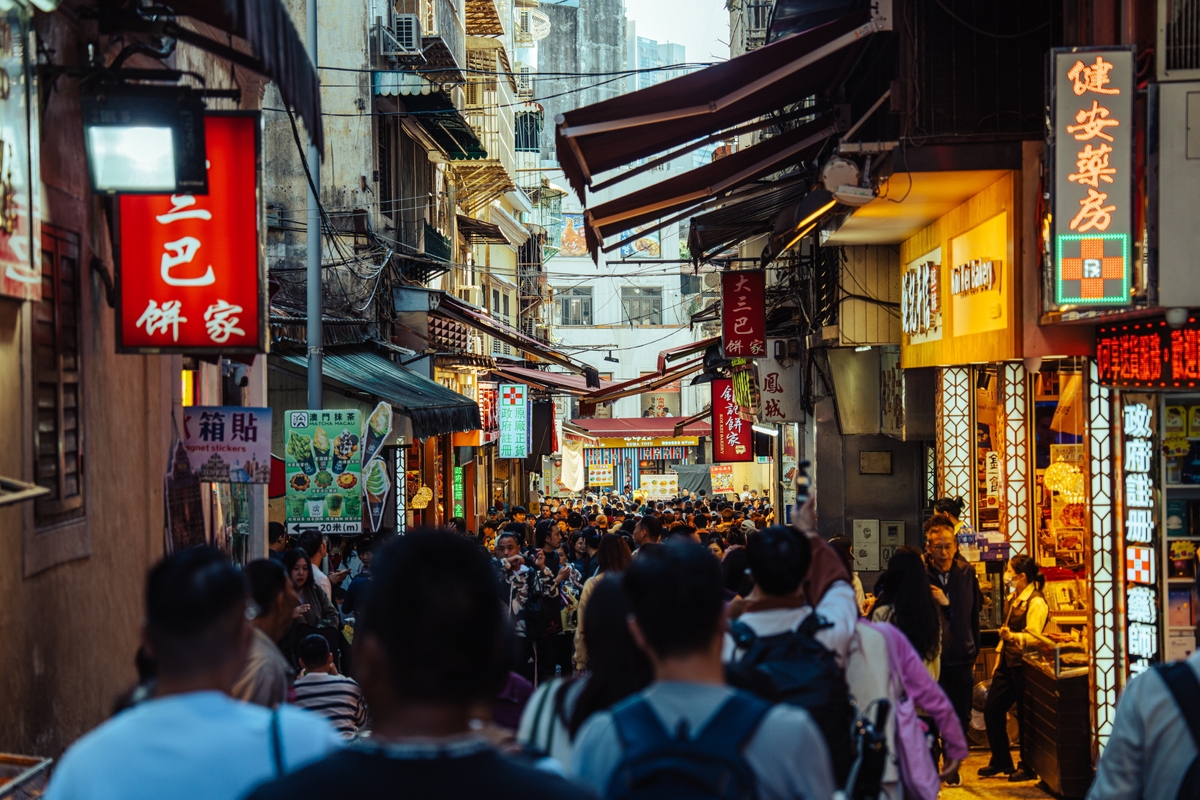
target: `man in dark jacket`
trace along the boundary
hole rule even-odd
[[[953,521],[948,516],[937,514],[925,524],[926,551],[930,583],[944,615],[943,626],[940,684],[953,705],[965,731],[969,731],[974,686],[973,669],[980,645],[980,613],[982,605],[982,595],[974,567],[958,555]]]

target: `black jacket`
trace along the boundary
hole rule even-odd
[[[943,613],[943,641],[941,663],[945,666],[961,666],[973,664],[980,649],[980,613],[982,606],[982,595],[974,568],[961,557],[956,556],[943,584],[942,575],[932,565],[927,569],[931,585],[943,589],[949,599],[949,605],[940,607]]]

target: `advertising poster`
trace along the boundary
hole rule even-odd
[[[26,4],[8,3],[0,14],[0,112],[0,295],[34,301],[41,300],[42,284],[40,229],[40,183],[39,126],[41,115],[37,110],[38,89],[30,10]]]
[[[609,487],[613,486],[614,478],[614,464],[594,464],[588,466],[588,485],[595,487]]]
[[[192,472],[201,481],[216,483],[243,483],[266,484],[270,482],[270,455],[272,413],[270,408],[190,406],[183,408],[183,446],[187,453]]]
[[[636,237],[620,247],[620,256],[625,259],[658,259],[662,257],[661,250],[661,235],[660,230],[648,231],[654,225],[646,225],[624,233],[619,237],[623,240]]]
[[[359,411],[350,409],[287,411],[285,430],[286,516],[289,533],[298,533],[308,529],[337,534],[358,534],[362,532],[363,500],[361,457],[361,425]],[[386,469],[379,458],[371,462],[370,480],[365,488],[372,504],[378,504],[382,516],[382,505],[390,487]]]
[[[674,472],[662,475],[640,475],[640,488],[645,497],[650,500],[667,500],[679,495],[679,485],[678,476]]]
[[[562,213],[563,225],[561,240],[561,248],[558,255],[562,257],[588,257],[588,252],[584,230],[584,221],[582,213]]]
[[[499,384],[499,420],[500,432],[499,457],[509,459],[517,458],[522,459],[528,457],[529,451],[531,405],[528,400],[528,387],[524,385],[510,384]]]
[[[730,493],[735,491],[733,472],[733,465],[710,465],[709,469],[712,491],[714,494],[723,493]]]

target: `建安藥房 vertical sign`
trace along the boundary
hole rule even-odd
[[[741,271],[727,271],[722,273],[722,308],[723,330],[722,340],[724,355],[728,358],[766,358],[765,287],[765,273],[761,270]]]
[[[1123,408],[1123,490],[1125,515],[1123,523],[1126,581],[1126,648],[1128,668],[1131,676],[1140,673],[1159,661],[1159,607],[1157,581],[1158,540],[1156,521],[1156,489],[1154,477],[1158,453],[1155,447],[1155,413],[1146,402],[1127,402]]]
[[[1053,250],[1056,305],[1120,306],[1129,304],[1132,268],[1131,243],[1134,237],[1134,104],[1136,92],[1134,48],[1091,49],[1076,48],[1053,50],[1054,94],[1051,137],[1054,163]]]
[[[499,384],[498,411],[500,433],[499,458],[528,458],[530,429],[530,405],[528,401],[528,387],[524,385],[510,384]]]

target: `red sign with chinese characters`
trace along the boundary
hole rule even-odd
[[[726,379],[712,380],[712,406],[713,414],[714,462],[748,462],[753,460],[753,435],[751,423],[742,419],[737,405],[734,399],[732,380]]]
[[[765,273],[761,270],[727,271],[722,274],[723,349],[725,358],[766,358],[765,283]]]
[[[205,117],[209,195],[123,195],[119,198],[118,347],[125,352],[187,352],[202,351],[265,352],[265,294],[260,266],[258,174],[258,114],[209,114]]]
[[[1192,315],[1182,327],[1173,330],[1162,317],[1100,327],[1097,332],[1097,363],[1100,383],[1107,385],[1125,387],[1158,388],[1195,388],[1200,385],[1200,317]]]

